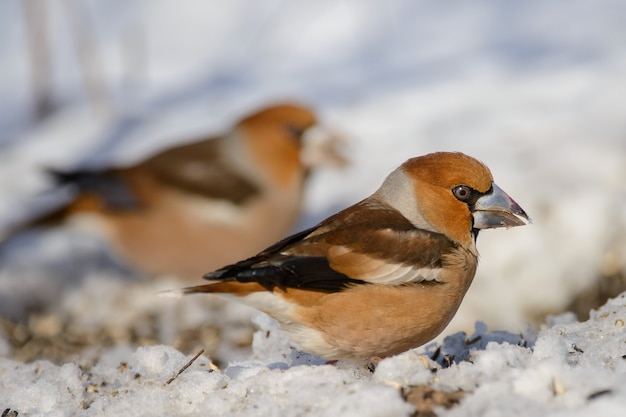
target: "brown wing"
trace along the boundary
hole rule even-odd
[[[373,283],[393,285],[422,281],[437,282],[437,270],[444,265],[444,257],[458,246],[443,235],[416,228],[398,212],[394,209],[371,200],[366,200],[359,204],[357,210],[349,209],[339,213],[313,228],[292,236],[267,249],[255,257],[221,269],[205,276],[209,280],[235,280],[241,282],[256,282],[269,289],[275,286],[301,288],[323,291],[340,291],[350,285]]]
[[[237,172],[221,157],[217,147],[217,139],[209,139],[177,147],[158,154],[142,163],[140,168],[148,172],[157,180],[171,187],[180,189],[209,198],[228,200],[236,204],[240,204],[257,195],[260,191],[257,185]]]

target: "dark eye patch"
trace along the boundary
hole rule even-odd
[[[297,140],[301,140],[303,135],[306,130],[307,129],[291,124],[285,124],[284,127],[290,136]]]
[[[477,200],[481,197],[492,192],[492,188],[483,193],[470,187],[466,185],[461,184],[456,186],[451,189],[452,193],[458,200],[463,202],[467,204],[470,208],[472,211],[474,207]]]

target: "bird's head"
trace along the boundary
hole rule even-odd
[[[442,233],[465,245],[470,245],[480,229],[518,226],[528,224],[529,218],[525,212],[515,201],[496,185],[488,167],[481,162],[462,153],[438,152],[408,160],[397,170],[389,176],[379,191],[387,201],[418,227]],[[399,194],[401,188],[408,194],[403,199]]]
[[[346,161],[339,148],[342,141],[338,136],[318,124],[317,117],[311,109],[300,105],[290,104],[281,104],[267,107],[243,119],[239,125],[257,162],[267,167],[270,173],[278,183],[288,184],[297,176],[306,176],[309,170],[325,164],[336,165],[343,165]]]

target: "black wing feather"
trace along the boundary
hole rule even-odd
[[[268,290],[272,290],[276,287],[283,288],[297,288],[328,292],[335,292],[340,291],[353,284],[365,284],[366,281],[349,278],[345,275],[333,270],[329,265],[327,259],[323,257],[297,257],[290,260],[279,265],[272,265],[250,268],[236,275],[236,280],[242,282],[257,282]]]
[[[121,177],[113,171],[94,172],[86,171],[80,171],[70,172],[48,169],[47,172],[55,181],[60,186],[67,186],[74,187],[76,194],[87,193],[97,194],[108,209],[121,211],[138,209],[141,205],[131,190]]]
[[[285,248],[307,237],[317,227],[313,227],[290,236],[267,248],[256,256],[222,268],[207,274],[203,278],[209,280],[215,280],[247,282],[257,282],[270,291],[276,287],[283,288],[298,288],[329,292],[341,291],[351,284],[364,284],[365,281],[353,279],[332,269],[329,264],[327,259],[323,257],[291,256],[285,256],[277,255]]]

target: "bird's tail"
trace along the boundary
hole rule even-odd
[[[226,294],[241,296],[245,296],[257,292],[267,291],[268,289],[256,282],[221,281],[220,281],[215,281],[211,283],[171,290],[162,291],[158,295],[169,297],[181,297],[190,294],[203,293]]]
[[[203,284],[205,285],[192,286],[183,288],[168,290],[160,291],[158,294],[161,296],[166,297],[179,298],[185,295],[197,293],[209,293],[220,292],[215,289],[213,284]]]

